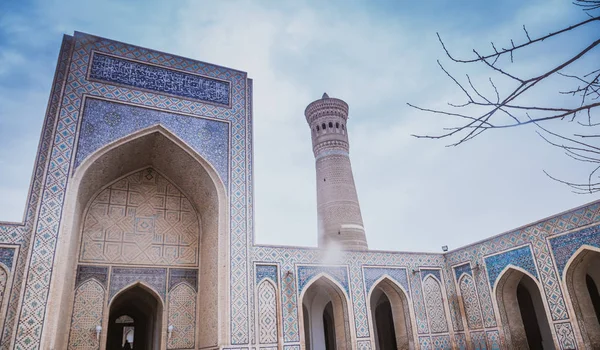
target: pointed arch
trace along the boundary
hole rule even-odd
[[[125,175],[150,167],[171,181],[188,199],[200,218],[200,251],[197,265],[199,269],[199,284],[204,286],[202,294],[198,299],[198,309],[197,325],[198,332],[196,345],[200,347],[210,347],[218,345],[220,338],[224,343],[229,337],[229,328],[218,325],[228,323],[221,321],[229,318],[229,276],[224,271],[229,254],[229,229],[228,216],[229,210],[227,190],[213,166],[173,133],[161,126],[157,125],[137,132],[116,141],[98,150],[85,159],[74,172],[68,186],[63,211],[70,213],[61,225],[61,238],[57,247],[55,274],[67,277],[62,283],[54,283],[49,297],[56,302],[49,305],[48,313],[49,332],[59,334],[58,327],[60,319],[70,317],[73,304],[73,290],[67,289],[75,284],[75,273],[79,255],[80,242],[84,218],[84,210],[94,195],[104,187]],[[56,340],[56,348],[66,348],[68,338]]]
[[[432,274],[427,274],[422,281],[423,293],[427,313],[429,321],[430,329],[432,333],[439,333],[448,332],[448,325],[447,318],[444,306],[444,299],[442,289],[442,283]]]
[[[167,345],[167,349],[180,349],[195,348],[195,341],[196,299],[196,291],[186,282],[181,282],[171,289],[168,298],[168,325],[173,326],[173,330],[171,335],[168,340]]]
[[[373,285],[368,292],[367,302],[374,338],[376,345],[376,349],[386,349],[388,344],[382,346],[382,342],[380,338],[384,335],[379,331],[380,326],[388,325],[391,329],[381,330],[387,332],[393,332],[395,343],[397,349],[415,349],[415,337],[413,324],[414,316],[412,313],[412,309],[409,304],[408,292],[392,278],[388,275],[384,273]],[[379,323],[377,310],[382,307],[384,314],[391,311],[391,321],[382,319]],[[389,311],[386,305],[381,306],[381,302],[385,303],[389,303]],[[394,343],[393,339],[390,343]]]
[[[496,305],[504,333],[505,340],[509,348],[533,348],[554,349],[554,336],[547,316],[548,312],[546,303],[541,294],[542,287],[534,276],[524,269],[510,264],[500,272],[494,285],[493,292],[495,296]]]
[[[575,316],[584,346],[589,349],[593,349],[600,348],[600,296],[599,292],[600,284],[600,249],[589,245],[583,245],[570,257],[564,269],[563,278],[567,291],[568,295],[567,299],[571,309]]]
[[[266,277],[259,282],[257,289],[258,327],[258,339],[260,344],[274,344],[278,343],[279,333],[278,310],[277,293],[277,288],[270,278]]]
[[[102,285],[95,278],[90,278],[79,286],[75,292],[74,305],[74,311],[71,319],[69,341],[68,350],[94,350],[98,349],[99,343],[95,333],[93,330],[102,324],[103,316],[103,310],[105,291]]]
[[[134,319],[135,333],[135,343],[137,347],[155,350],[162,349],[166,346],[166,342],[163,336],[166,332],[166,327],[167,319],[164,311],[166,303],[161,296],[153,287],[142,281],[137,281],[124,287],[116,293],[108,302],[108,316],[105,320],[103,328],[106,330],[106,337],[102,339],[102,348],[113,348],[121,345],[123,340],[123,333],[124,327],[130,327],[130,324],[117,324],[115,320],[123,315],[128,315]]]
[[[307,282],[300,295],[299,311],[300,317],[299,323],[301,326],[301,343],[305,349],[320,349],[325,348],[325,341],[333,342],[334,348],[342,350],[352,350],[352,328],[350,325],[350,314],[348,297],[343,288],[335,279],[325,273],[320,273]],[[307,323],[310,329],[305,329],[304,324],[307,317]],[[326,319],[330,319],[329,330],[322,327],[328,327]],[[304,313],[308,311],[308,316]],[[329,332],[329,336],[325,335]]]

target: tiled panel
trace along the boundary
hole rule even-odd
[[[198,284],[198,269],[175,269],[171,268],[169,271],[169,291],[175,286],[180,283],[184,282],[188,284],[192,288],[197,292]]]
[[[276,284],[278,283],[277,270],[277,266],[275,265],[256,265],[256,283],[260,282],[263,278],[269,278],[272,282]]]
[[[370,291],[374,283],[384,275],[388,276],[394,281],[404,288],[408,296],[410,296],[410,290],[408,281],[407,272],[405,268],[379,267],[363,267],[365,289],[367,293]]]
[[[347,294],[350,294],[349,288],[348,277],[348,272],[346,267],[328,266],[298,266],[298,291],[302,292],[307,283],[314,277],[321,273],[324,273],[334,278],[340,284]]]
[[[560,276],[562,276],[565,267],[568,261],[579,248],[583,245],[589,245],[593,247],[600,248],[600,226],[593,226],[577,231],[571,233],[549,238],[550,245],[552,250],[558,271]]]
[[[96,99],[86,98],[75,161],[75,167],[79,166],[84,159],[106,145],[114,141],[136,132],[159,124],[176,135],[214,166],[226,187],[228,189],[228,165],[229,127],[227,122],[179,114]]]
[[[13,248],[0,247],[0,263],[1,263],[10,269],[12,269],[15,252],[15,249]]]
[[[509,265],[513,265],[522,268],[537,278],[538,275],[530,248],[529,246],[525,246],[511,250],[498,254],[486,257],[485,259],[489,280],[490,286],[493,287],[500,273]]]
[[[113,296],[125,287],[139,281],[144,283],[151,287],[162,297],[163,301],[166,300],[166,269],[162,268],[135,268],[113,267],[111,273],[110,279],[109,300],[113,298]]]
[[[130,86],[135,88],[187,98],[202,100],[208,102],[222,104],[228,106],[230,101],[230,82],[218,80],[175,70],[138,62],[94,52],[92,58],[89,74],[90,80],[97,80],[113,84]]]

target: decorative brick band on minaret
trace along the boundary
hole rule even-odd
[[[348,105],[342,100],[335,98],[331,98],[325,93],[322,98],[309,104],[304,112],[311,130],[313,149],[316,162],[319,247],[325,247],[337,244],[342,250],[364,250],[368,249],[362,218],[349,157],[349,144],[346,124],[348,117]]]

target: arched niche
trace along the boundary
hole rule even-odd
[[[152,288],[140,283],[136,283],[123,289],[116,294],[111,300],[108,307],[108,319],[105,324],[106,330],[106,337],[104,340],[104,346],[100,349],[117,349],[123,346],[124,342],[127,338],[127,333],[133,336],[133,344],[134,348],[153,350],[157,350],[164,349],[164,335],[166,330],[164,310],[165,310],[164,303],[160,296]],[[133,323],[126,323],[122,322],[123,316],[127,316],[133,320]]]
[[[584,344],[587,349],[600,349],[600,296],[599,292],[600,286],[600,249],[588,246],[584,246],[577,251],[569,261],[565,267],[564,277],[570,299],[571,304],[575,313]]]
[[[541,292],[541,288],[536,279],[527,272],[513,266],[509,266],[505,269],[496,282],[495,289],[496,300],[507,345],[509,349],[540,349],[551,350],[555,349],[554,341]]]
[[[198,346],[203,347],[215,346],[229,339],[229,327],[219,327],[229,316],[229,276],[227,270],[229,233],[228,224],[228,202],[226,188],[213,167],[196,152],[169,131],[160,126],[154,126],[116,141],[100,149],[85,159],[74,172],[67,189],[54,271],[53,281],[50,298],[56,302],[49,305],[47,326],[44,330],[43,342],[50,348],[64,348],[67,338],[58,330],[59,319],[69,319],[72,310],[74,278],[78,260],[84,214],[91,200],[101,192],[103,188],[128,175],[143,169],[152,168],[165,177],[184,193],[199,216],[201,235],[200,239],[198,295],[199,313],[203,316],[198,318]]]
[[[301,342],[303,349],[342,350],[348,350],[352,349],[352,341],[347,297],[341,286],[325,275],[320,275],[307,284],[302,293],[300,298],[302,307],[301,319],[300,324],[302,325],[301,338]]]
[[[377,350],[397,349],[402,350],[415,349],[415,345],[409,304],[406,292],[397,284],[387,277],[383,277],[382,279],[374,284],[369,293],[369,306],[373,329],[375,344]]]

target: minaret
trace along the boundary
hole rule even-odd
[[[361,213],[349,157],[349,143],[346,125],[349,109],[347,103],[339,99],[329,97],[325,92],[322,98],[311,103],[306,108],[305,115],[311,130],[313,150],[315,156],[316,166],[318,218],[319,247],[327,247],[333,244],[345,250],[364,250],[368,249]]]

